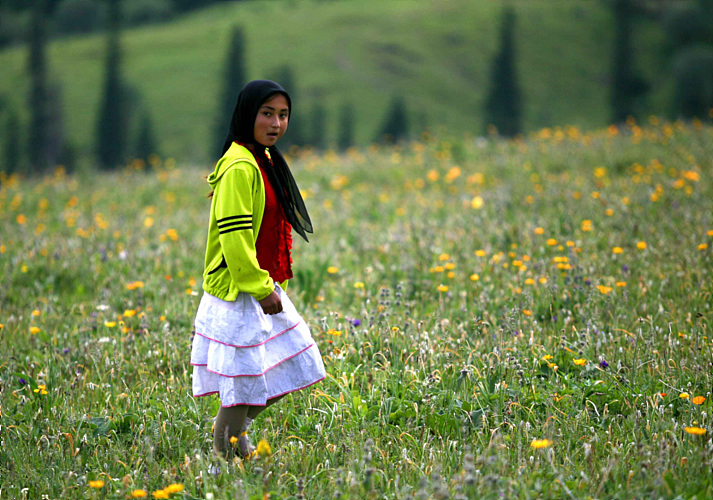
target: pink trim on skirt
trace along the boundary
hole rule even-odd
[[[219,372],[213,371],[207,368],[206,371],[213,374],[228,378],[249,377],[259,377],[265,375],[269,371],[275,368],[285,362],[301,354],[311,348],[315,343],[310,344],[310,345],[296,353],[282,360],[278,363],[268,368],[263,372],[258,374],[230,375],[223,374]],[[191,363],[192,366],[197,366],[206,367],[207,364],[197,364]]]
[[[263,345],[272,340],[297,327],[301,323],[297,321],[297,323],[290,327],[278,333],[264,341],[256,344],[250,345],[239,345],[231,344],[219,341],[204,334],[200,333],[196,331],[195,334],[214,342],[227,346],[237,348],[246,348],[257,347]]]
[[[301,387],[287,391],[272,397],[269,399],[272,399],[304,389],[316,384],[316,383],[320,382],[326,378],[325,376],[315,381],[302,387]],[[246,403],[238,403],[230,405],[221,405],[221,407],[226,408],[243,405],[246,406],[264,406],[266,405],[261,405]]]

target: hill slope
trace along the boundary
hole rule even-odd
[[[248,70],[251,78],[271,77],[285,64],[294,70],[298,90],[295,112],[306,116],[318,98],[328,110],[327,127],[330,141],[336,138],[337,109],[347,100],[357,106],[356,140],[363,145],[373,139],[393,94],[404,93],[416,133],[425,125],[442,125],[449,134],[482,133],[482,103],[488,86],[488,66],[496,47],[501,6],[498,2],[463,0],[416,2],[374,0],[297,1],[290,2],[257,0],[221,4],[162,25],[126,30],[123,37],[125,78],[138,90],[154,118],[162,152],[185,161],[203,161],[211,157],[209,136],[222,77],[221,72],[231,26],[242,25],[246,33]],[[519,73],[524,95],[525,125],[528,130],[550,125],[571,124],[589,127],[605,125],[608,118],[607,85],[612,35],[610,12],[600,3],[587,0],[551,0],[540,2],[516,0]],[[91,150],[102,76],[105,45],[102,35],[56,40],[50,50],[50,72],[63,84],[68,135],[84,154]],[[26,47],[17,47],[0,52],[0,92],[22,106],[27,96]],[[645,26],[640,31],[640,66],[650,68],[646,75],[655,85],[646,110],[660,114],[667,92],[656,72],[660,33],[655,27]]]

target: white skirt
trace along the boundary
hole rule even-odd
[[[191,362],[193,366],[193,396],[197,397],[219,393],[222,407],[241,405],[264,406],[269,399],[308,387],[324,379],[326,375],[321,355],[306,323],[298,313],[286,293],[277,284],[275,288],[281,298],[283,311],[275,315],[265,315],[256,299],[245,293],[240,293],[234,302],[224,301],[205,292],[201,300],[195,320],[195,334],[192,345]]]

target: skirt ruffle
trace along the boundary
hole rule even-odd
[[[277,285],[284,311],[276,315],[265,315],[259,303],[250,295],[241,292],[235,302],[227,302],[206,293],[202,297],[195,320],[195,334],[192,347],[191,360],[193,367],[193,395],[196,397],[219,393],[222,406],[247,405],[266,405],[266,400],[302,389],[323,380],[326,375],[321,356],[307,325],[297,312],[287,294]]]

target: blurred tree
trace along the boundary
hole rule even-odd
[[[632,41],[633,35],[633,27],[637,14],[637,8],[632,0],[613,0],[612,6],[615,24],[615,41],[613,47],[613,62],[610,92],[610,102],[612,113],[612,119],[614,123],[625,122],[628,116],[637,117],[637,104],[641,97],[645,95],[649,87],[645,80],[636,74],[634,58],[634,49]]]
[[[696,44],[685,47],[677,52],[673,63],[675,84],[674,91],[674,107],[677,115],[687,118],[710,118],[713,111],[713,46],[701,44]]]
[[[134,155],[137,158],[148,161],[149,157],[154,154],[160,154],[157,147],[157,143],[155,137],[154,129],[150,114],[148,110],[144,109],[137,136]]]
[[[354,115],[354,108],[352,103],[347,102],[342,105],[339,120],[339,128],[337,142],[338,149],[343,151],[354,145],[354,125],[355,120]]]
[[[47,129],[47,142],[46,146],[49,160],[52,167],[62,163],[69,170],[74,168],[67,150],[68,147],[65,126],[62,92],[62,87],[57,83],[50,83],[47,88],[47,103],[46,114],[48,122]]]
[[[675,115],[687,118],[713,118],[713,0],[696,0],[672,5],[664,17],[664,26],[671,42],[674,85],[673,110]]]
[[[407,109],[403,97],[397,95],[392,98],[386,117],[376,139],[377,142],[385,142],[393,144],[408,138],[409,134],[409,126],[407,114]]]
[[[300,146],[305,144],[303,132],[303,120],[298,113],[294,113],[294,109],[290,109],[290,113],[287,131],[280,141],[280,149],[288,150],[292,145]],[[293,73],[289,66],[284,66],[277,71],[274,81],[279,84],[288,92],[293,108],[296,102],[299,102],[298,94]]]
[[[514,33],[516,17],[515,12],[512,7],[506,7],[504,11],[500,31],[500,41],[498,53],[492,63],[491,69],[490,88],[485,105],[485,125],[487,130],[492,124],[500,134],[507,137],[512,137],[522,132],[521,119],[522,108],[521,97],[515,65],[515,54]]]
[[[99,2],[95,0],[65,0],[60,3],[55,16],[55,23],[57,31],[62,34],[81,33],[89,33],[100,29],[104,26],[106,26],[107,6],[105,2]]]
[[[699,43],[706,44],[713,44],[713,0],[698,0],[698,1],[673,2],[662,16],[665,31],[668,35],[670,44],[674,51],[690,45]]]
[[[326,113],[321,99],[318,99],[314,105],[310,116],[311,136],[309,143],[314,147],[318,149],[324,149],[326,146]]]
[[[4,111],[4,120],[3,127],[2,161],[0,170],[2,170],[9,174],[17,172],[20,167],[21,158],[20,135],[20,125],[18,115],[13,107],[6,107]]]
[[[49,129],[49,95],[47,79],[46,45],[47,41],[47,5],[46,0],[33,0],[33,6],[30,30],[28,68],[31,84],[28,104],[30,116],[30,121],[27,144],[27,156],[29,163],[29,172],[42,172],[50,167],[52,161],[48,152]]]
[[[176,10],[182,11],[186,11],[196,9],[207,6],[213,3],[216,3],[217,0],[172,0]]]
[[[246,83],[246,66],[244,60],[245,43],[242,29],[236,25],[232,30],[223,70],[223,87],[220,92],[213,134],[213,145],[210,156],[217,155],[216,159],[221,156],[223,147],[240,91]]]
[[[127,130],[129,120],[127,106],[127,92],[122,78],[121,70],[120,23],[121,9],[120,0],[109,0],[109,25],[103,94],[101,100],[96,131],[96,142],[95,149],[99,166],[108,169],[117,167],[125,161]]]

